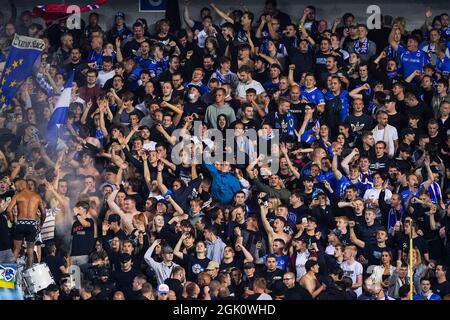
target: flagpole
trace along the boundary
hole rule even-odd
[[[413,300],[413,246],[412,229],[412,225],[411,223],[410,230],[410,242],[409,244],[410,248],[409,252],[410,252],[409,256],[410,262],[410,300]]]

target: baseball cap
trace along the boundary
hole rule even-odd
[[[203,94],[203,91],[200,86],[193,84],[189,84],[188,86],[189,90],[190,88],[194,88],[198,90],[200,94]]]
[[[131,256],[130,255],[126,253],[122,253],[120,256],[120,263],[125,263],[130,261],[131,260]]]
[[[121,221],[121,219],[120,215],[116,214],[113,214],[109,216],[108,219],[108,223],[119,222]]]
[[[169,293],[169,289],[170,290],[168,285],[166,284],[160,284],[158,287],[158,293],[162,294],[166,294]]]
[[[120,17],[123,19],[125,19],[125,13],[120,11],[118,11],[115,16],[115,18]]]
[[[324,195],[326,194],[322,191],[324,190],[318,189],[317,189],[315,190],[314,191],[312,195],[312,199],[318,199],[319,196]]]
[[[159,203],[163,203],[167,206],[169,203],[166,199],[162,198],[163,199],[160,199],[156,202]]]
[[[219,269],[219,264],[215,261],[210,261],[207,266],[206,269],[206,270],[210,270]]]
[[[395,97],[391,95],[387,95],[385,98],[385,103],[393,102],[397,102],[396,101]]]
[[[304,181],[314,181],[314,177],[311,175],[307,175],[306,177],[305,175]]]
[[[122,62],[117,62],[116,64],[115,62],[114,69],[117,68],[124,68],[124,63]]]

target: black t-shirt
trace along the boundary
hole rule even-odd
[[[15,191],[11,189],[9,190],[8,190],[4,193],[0,194],[0,199],[3,200],[8,201],[8,198],[10,198],[14,197],[15,193]]]
[[[287,289],[284,296],[285,296],[285,300],[313,300],[313,299],[310,293],[304,288],[298,284],[296,284],[294,288]]]
[[[405,160],[400,158],[395,158],[397,159],[393,159],[392,162],[399,170],[401,172],[406,174],[409,173],[412,168],[413,163],[409,160]]]
[[[353,115],[353,114],[349,115],[345,121],[347,123],[351,125],[352,129],[353,132],[358,133],[362,133],[362,131],[367,130],[371,130],[373,125],[373,121],[371,117],[368,115],[363,113],[362,115],[358,116]]]
[[[275,282],[279,281],[283,281],[282,280],[284,273],[282,270],[278,269],[274,270],[276,271],[270,271],[266,270],[263,275],[267,282],[267,288],[270,290],[272,290],[272,286],[273,286]]]
[[[386,154],[380,158],[371,158],[370,161],[370,165],[369,167],[371,171],[376,172],[385,173],[388,171],[388,167],[389,159],[387,155]]]
[[[182,209],[188,212],[190,208],[189,201],[198,196],[198,191],[202,181],[201,177],[191,181],[190,182],[186,187],[182,187],[174,192],[172,196],[176,203],[178,203]]]
[[[186,279],[190,281],[197,281],[198,274],[205,271],[207,267],[208,264],[211,260],[205,257],[204,259],[198,259],[196,255],[189,255],[183,254],[183,261],[186,267],[185,269],[186,271]]]
[[[291,103],[290,112],[294,114],[297,118],[297,122],[301,125],[303,123],[305,111],[305,105],[307,104],[299,102],[301,103]]]
[[[270,74],[268,69],[264,70],[266,71],[260,72],[253,72],[252,74],[252,78],[260,83],[264,83],[270,80]]]
[[[365,258],[368,259],[369,265],[381,265],[381,261],[382,251],[385,250],[389,250],[393,255],[394,258],[395,256],[393,250],[387,247],[381,247],[380,248],[378,244],[374,245],[370,245],[366,246],[365,247],[363,251]]]
[[[365,242],[365,246],[375,245],[377,244],[376,239],[376,234],[378,230],[383,229],[383,226],[375,222],[372,226],[367,226],[367,224],[361,225],[357,228],[357,232],[358,238],[364,242]]]
[[[47,255],[44,261],[48,266],[55,282],[55,283],[59,283],[62,274],[59,268],[64,265],[64,260],[61,256],[57,255],[53,256],[51,255]]]
[[[127,42],[123,48],[122,53],[124,57],[125,58],[129,57],[133,57],[134,55],[133,51],[138,51],[141,43],[136,40],[137,39],[132,39],[131,41]]]
[[[398,112],[396,114],[392,115],[388,115],[388,124],[395,127],[399,133],[402,129],[407,127],[408,123],[407,119],[405,115]]]
[[[131,271],[125,272],[120,269],[112,273],[111,281],[115,283],[116,289],[123,292],[127,300],[133,296],[132,286],[133,280],[136,275],[138,275],[138,271],[134,269],[129,270]]]
[[[342,233],[339,234],[338,237],[341,243],[345,246],[349,245],[353,242],[350,239],[350,233],[348,230],[348,232],[344,234]]]
[[[181,299],[183,291],[183,286],[179,279],[168,278],[163,282],[169,286],[170,290],[172,290],[175,292],[177,299]]]
[[[301,223],[301,219],[309,214],[310,210],[309,209],[306,205],[301,205],[301,206],[297,208],[293,208],[291,205],[288,210],[288,211],[295,214],[296,216],[296,221],[293,223],[297,224]]]
[[[315,57],[314,59],[315,67],[316,78],[319,79],[321,74],[327,72],[326,65],[326,61],[329,56],[331,56],[331,54],[325,54],[321,52],[318,52]]]
[[[402,233],[400,234],[397,233],[394,239],[396,246],[397,249],[403,251],[403,252],[407,252],[409,247],[409,243],[410,241],[408,236]],[[426,253],[428,253],[428,244],[426,240],[421,236],[419,236],[413,239],[413,247],[417,247],[419,250],[422,256]]]
[[[73,237],[72,241],[72,245],[71,256],[79,256],[86,255],[90,254],[94,247],[95,242],[94,233],[94,221],[90,218],[85,219],[90,223],[90,227],[86,228],[82,226],[80,222],[77,219],[73,224],[71,233]]]
[[[419,125],[420,127],[424,126],[432,116],[431,108],[428,108],[423,102],[419,102],[417,106],[411,107],[406,106],[406,113],[408,117],[409,118],[414,115],[419,117]]]
[[[8,226],[7,219],[5,214],[0,214],[0,251],[11,249],[11,241],[10,232]]]
[[[228,263],[222,262],[220,265],[219,270],[222,271],[229,271],[234,268],[239,268],[237,269],[243,270],[243,261],[238,259],[234,258],[232,262]]]
[[[446,281],[442,283],[438,283],[436,279],[436,282],[433,283],[431,287],[432,291],[437,294],[443,298],[448,294],[450,294],[450,282],[448,281]]]
[[[199,100],[198,101],[194,103],[188,102],[187,101],[184,105],[183,111],[185,116],[186,115],[187,116],[192,114],[195,113],[201,117],[201,118],[205,116],[204,115],[206,111],[207,106],[203,101]]]

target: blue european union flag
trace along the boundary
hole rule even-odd
[[[21,36],[16,34],[12,43],[12,46],[7,59],[0,82],[0,102],[1,110],[4,110],[5,106],[9,106],[16,94],[23,81],[27,79],[32,73],[34,63],[44,49],[45,45],[44,40]]]

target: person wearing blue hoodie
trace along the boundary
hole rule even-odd
[[[225,161],[223,162],[217,162],[213,164],[209,162],[204,165],[211,175],[212,179],[211,190],[211,195],[213,199],[220,202],[224,204],[231,204],[233,201],[235,193],[242,189],[238,179],[236,177],[230,170],[231,167],[229,162]]]

